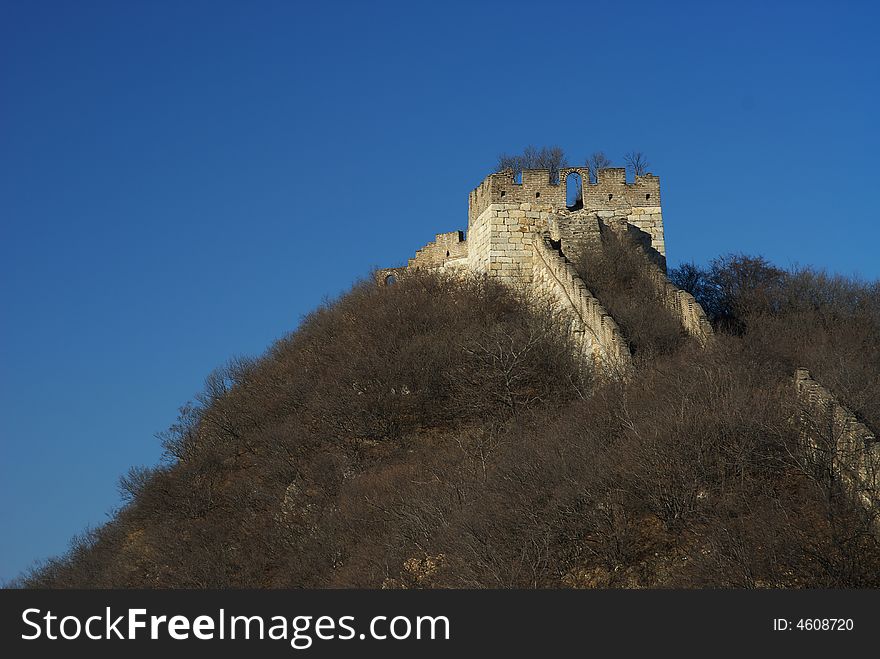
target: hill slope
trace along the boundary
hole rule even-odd
[[[799,411],[790,377],[795,365],[809,366],[869,423],[877,423],[877,380],[880,370],[880,295],[877,287],[811,273],[784,274],[760,260],[732,257],[706,270],[685,267],[672,275],[708,307],[724,333],[708,351],[683,338],[650,298],[637,308],[620,302],[639,288],[633,264],[617,259],[584,276],[607,308],[616,311],[637,357],[638,373],[627,383],[603,382],[572,357],[571,345],[549,310],[535,309],[491,281],[460,282],[425,273],[384,289],[364,284],[308,317],[300,328],[257,360],[235,360],[209,377],[204,391],[162,438],[168,459],[156,469],[133,469],[122,481],[128,501],[111,522],[73,542],[70,553],[21,578],[21,585],[59,587],[582,587],[602,586],[875,587],[880,584],[880,552],[869,515],[801,459],[792,417]],[[607,282],[630,282],[621,290]]]

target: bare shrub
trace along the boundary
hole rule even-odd
[[[751,349],[776,363],[780,370],[792,372],[796,367],[805,366],[862,420],[875,429],[880,428],[880,401],[875,393],[880,387],[880,285],[833,275],[807,268],[786,272],[771,265],[764,258],[741,255],[731,255],[714,260],[706,270],[689,263],[672,271],[669,276],[675,283],[695,296],[720,330],[743,335]]]
[[[588,287],[619,324],[635,357],[641,361],[648,361],[659,355],[671,353],[680,348],[687,340],[686,333],[676,316],[665,307],[649,275],[649,265],[645,257],[637,251],[631,238],[606,229],[602,236],[602,249],[584,252],[578,255],[574,263]]]
[[[539,148],[529,145],[519,154],[512,155],[504,154],[499,155],[495,172],[511,171],[517,174],[523,170],[530,169],[549,169],[549,182],[559,184],[559,172],[561,168],[566,167],[567,163],[566,155],[560,146],[543,147]]]
[[[624,159],[628,171],[634,176],[641,176],[647,173],[649,163],[644,153],[637,151],[632,151],[625,154]]]
[[[598,179],[598,170],[612,167],[612,161],[607,157],[603,151],[596,151],[587,158],[586,163],[589,170],[590,180],[593,183],[597,183]]]
[[[801,410],[791,380],[792,366],[804,364],[867,419],[876,415],[878,287],[808,271],[781,274],[761,259],[725,259],[709,274],[695,267],[680,279],[708,288],[727,327],[706,350],[686,339],[645,278],[645,263],[631,245],[609,233],[603,258],[577,263],[589,284],[620,323],[640,361],[628,380],[596,382],[577,360],[570,339],[548,308],[536,307],[493,281],[416,273],[387,288],[363,284],[307,317],[300,328],[256,360],[237,359],[216,371],[163,439],[168,455],[161,469],[133,469],[119,482],[127,501],[108,523],[75,541],[67,554],[31,570],[12,585],[40,587],[407,587],[861,587],[880,587],[880,552],[871,517],[803,451],[797,422]]]

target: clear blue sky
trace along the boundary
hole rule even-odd
[[[161,453],[153,434],[167,427],[210,370],[235,354],[258,354],[327,296],[335,296],[376,265],[398,265],[437,232],[466,228],[466,193],[480,182],[501,152],[530,144],[560,144],[577,160],[600,148],[616,159],[631,148],[644,151],[661,180],[670,264],[737,251],[762,254],[782,265],[809,264],[872,278],[880,276],[877,253],[880,66],[876,45],[877,3],[811,2],[648,3],[624,2],[523,3],[211,2],[2,2],[0,6],[0,449],[0,579],[13,577],[34,560],[60,553],[73,533],[102,522],[117,503],[116,479],[132,464],[155,464]]]

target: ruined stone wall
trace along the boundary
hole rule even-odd
[[[375,283],[380,286],[388,286],[405,277],[408,272],[407,267],[397,267],[395,268],[388,268],[378,269],[374,271],[373,275]]]
[[[680,289],[669,280],[666,274],[665,258],[654,250],[648,235],[625,220],[601,222],[601,228],[625,234],[632,239],[636,250],[642,254],[648,263],[650,280],[658,297],[663,303],[678,319],[687,333],[695,338],[703,345],[707,345],[714,337],[714,331],[703,308],[689,292]]]
[[[629,223],[651,236],[651,245],[657,252],[665,257],[666,253],[660,198],[659,178],[651,174],[636,177],[634,184],[626,184],[625,169],[607,169],[598,171],[598,183],[584,187],[584,208],[595,211],[600,219],[605,220],[624,219]]]
[[[540,299],[549,300],[554,308],[568,320],[575,339],[584,354],[600,366],[603,372],[622,375],[629,371],[632,361],[628,346],[615,321],[591,293],[573,267],[553,246],[549,237],[545,236],[532,242],[533,260],[532,292]]]
[[[560,212],[568,210],[566,203],[567,174],[574,172],[580,174],[583,185],[582,194],[583,210],[596,213],[600,219],[625,219],[651,236],[653,248],[665,256],[665,242],[661,208],[659,178],[651,174],[635,177],[634,183],[627,183],[625,170],[616,168],[599,170],[597,184],[589,183],[588,169],[584,168],[565,168],[560,171],[559,183],[551,183],[549,170],[526,170],[522,172],[522,183],[516,183],[513,172],[502,172],[489,175],[469,196],[469,229],[480,216],[493,204],[529,204],[549,212]]]
[[[872,431],[862,423],[827,390],[812,377],[807,369],[800,368],[795,371],[795,384],[797,392],[805,407],[805,412],[801,421],[801,429],[806,448],[817,464],[830,466],[861,503],[870,509],[875,509],[880,501],[880,444]]]
[[[714,337],[714,331],[702,307],[689,292],[680,289],[673,285],[663,273],[658,271],[654,276],[657,285],[662,291],[662,296],[666,305],[679,319],[686,332],[695,338],[704,346],[710,343]]]
[[[627,222],[643,231],[650,239],[652,249],[661,254],[665,253],[658,177],[649,174],[637,177],[634,183],[627,184],[624,169],[599,170],[597,184],[590,184],[587,168],[567,168],[560,171],[560,182],[551,182],[549,170],[524,170],[520,184],[516,182],[512,172],[490,174],[469,196],[469,208],[467,240],[458,232],[438,234],[435,240],[418,251],[407,267],[446,268],[465,267],[475,273],[486,273],[512,285],[529,285],[532,277],[532,243],[550,228],[565,254],[573,256],[587,244],[598,244],[599,224],[602,220]],[[566,206],[566,177],[572,172],[579,173],[583,180],[582,207],[570,208]]]
[[[447,233],[437,234],[435,240],[417,251],[414,258],[408,260],[408,268],[438,268],[442,269],[448,267],[465,266],[468,254],[468,245],[461,230]]]
[[[558,244],[564,255],[571,261],[575,261],[586,252],[600,250],[602,246],[601,237],[601,222],[595,212],[582,210],[570,211],[553,212],[548,219],[548,230],[551,239]]]
[[[634,183],[627,183],[624,169],[599,170],[596,184],[590,183],[587,168],[567,168],[560,171],[558,183],[551,181],[549,170],[525,170],[519,183],[512,172],[492,173],[470,194],[467,239],[459,232],[440,234],[409,260],[408,269],[428,268],[442,270],[461,269],[477,274],[486,274],[506,284],[548,299],[569,318],[570,324],[586,354],[610,368],[617,370],[631,366],[631,355],[617,325],[587,288],[566,258],[575,258],[582,250],[601,247],[601,230],[605,223],[617,223],[644,236],[646,253],[657,255],[660,275],[656,280],[663,296],[690,333],[707,337],[711,332],[702,310],[688,294],[678,290],[665,278],[665,247],[660,201],[659,178],[650,174],[636,177]],[[581,200],[570,208],[566,204],[567,176],[572,173],[580,174],[582,189]],[[376,275],[385,284],[403,272],[387,270]]]

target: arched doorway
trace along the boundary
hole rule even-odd
[[[569,172],[565,179],[566,205],[569,210],[576,210],[583,207],[583,182],[581,174],[577,172]]]

